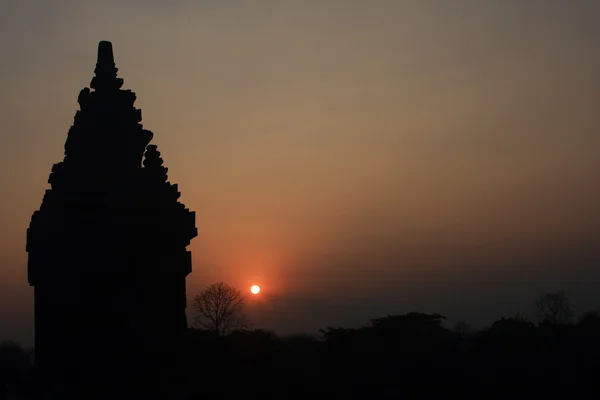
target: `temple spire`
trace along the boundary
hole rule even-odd
[[[92,79],[90,86],[97,90],[119,90],[123,84],[123,79],[117,78],[117,72],[118,70],[115,65],[113,52],[112,43],[108,41],[100,41],[98,47],[97,65],[94,72],[96,76]]]
[[[149,145],[153,132],[143,129],[141,111],[135,107],[135,92],[120,89],[123,81],[118,78],[111,43],[103,41],[97,47],[97,61],[90,89],[85,87],[78,96],[80,107],[67,134],[64,159],[53,166],[50,178],[51,187],[45,193],[39,210],[34,212],[27,232],[28,278],[34,289],[36,399],[79,399],[84,392],[87,399],[105,399],[113,396],[118,386],[117,398],[136,398],[161,399],[178,398],[180,384],[177,379],[178,343],[187,326],[186,307],[186,277],[192,270],[191,252],[187,248],[197,233],[195,214],[178,201],[181,194],[177,185],[169,182],[166,168],[156,145]]]

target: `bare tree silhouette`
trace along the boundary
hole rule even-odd
[[[545,322],[553,324],[562,324],[569,323],[575,315],[572,304],[567,293],[563,290],[552,293],[547,293],[541,296],[535,303],[535,311],[539,322]]]
[[[218,337],[229,333],[234,330],[248,327],[248,322],[244,314],[244,298],[239,290],[229,286],[223,282],[219,282],[208,287],[194,298],[193,306],[197,313],[196,320],[199,326],[214,331]]]

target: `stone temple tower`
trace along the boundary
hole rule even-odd
[[[28,281],[34,287],[36,372],[39,398],[118,398],[129,390],[128,398],[141,398],[144,391],[157,398],[165,370],[173,365],[173,353],[180,335],[186,327],[186,277],[191,271],[191,253],[185,249],[196,235],[195,214],[178,201],[180,195],[177,185],[168,182],[167,172],[156,146],[149,144],[154,134],[141,126],[141,111],[133,106],[137,96],[130,90],[122,90],[123,80],[118,78],[111,43],[104,41],[99,44],[95,75],[89,88],[84,88],[77,97],[80,108],[68,133],[63,161],[54,165],[49,178],[51,189],[46,190],[40,209],[34,212],[27,233]]]

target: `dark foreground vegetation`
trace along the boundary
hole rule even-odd
[[[221,398],[333,399],[338,398],[425,398],[430,399],[443,397],[494,398],[509,395],[513,398],[553,398],[557,396],[597,395],[600,384],[600,317],[595,313],[584,314],[575,323],[557,323],[546,320],[535,324],[520,317],[503,318],[484,330],[472,333],[464,323],[448,330],[442,326],[443,316],[433,314],[411,313],[372,320],[361,329],[329,328],[322,330],[318,336],[303,335],[280,337],[263,330],[242,330],[219,336],[210,331],[190,329],[181,343],[179,365],[172,377],[190,399]],[[31,394],[33,355],[14,343],[3,342],[0,348],[0,398],[28,398]]]
[[[268,332],[260,331],[237,332],[216,341],[197,331],[189,331],[190,349],[185,361],[185,380],[195,386],[197,399],[208,392],[216,395],[226,388],[231,395],[253,396],[260,398],[374,398],[432,398],[457,395],[472,398],[488,398],[504,395],[519,398],[526,396],[534,398],[551,397],[560,393],[566,395],[598,393],[600,365],[600,318],[595,314],[588,314],[575,324],[534,324],[519,317],[501,319],[487,329],[477,332],[457,332],[443,328],[441,315],[411,313],[373,320],[366,327],[359,329],[329,328],[322,331],[320,337],[298,336],[279,338]],[[202,378],[212,382],[225,380],[230,383],[213,390],[202,383]]]

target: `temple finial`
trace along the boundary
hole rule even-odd
[[[98,47],[97,63],[96,65],[95,72],[96,76],[92,80],[90,86],[96,90],[103,89],[118,89],[123,85],[123,80],[117,77],[117,72],[118,70],[115,66],[112,43],[108,41],[100,41]]]
[[[108,41],[100,41],[98,46],[98,50],[97,65],[103,65],[110,66],[114,67],[115,63],[114,62],[112,43]]]

